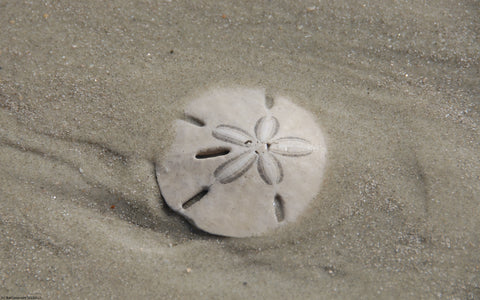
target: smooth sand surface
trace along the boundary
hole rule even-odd
[[[480,67],[480,6],[478,1],[132,1],[31,1],[1,0],[0,13],[0,296],[36,295],[45,299],[57,298],[238,299],[436,299],[480,299]],[[162,159],[173,139],[172,123],[191,99],[208,88],[233,86],[262,87],[271,95],[282,94],[313,113],[327,135],[328,159],[322,190],[299,221],[262,237],[239,239],[212,236],[199,232],[165,206],[155,181],[154,162]]]

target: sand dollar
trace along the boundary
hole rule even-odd
[[[323,134],[311,114],[283,97],[278,97],[268,102],[262,89],[216,89],[202,95],[190,103],[185,110],[185,117],[175,123],[176,137],[168,153],[156,166],[158,183],[163,197],[170,208],[184,216],[195,226],[209,233],[226,236],[241,237],[259,235],[298,218],[319,191],[326,158],[326,147]]]

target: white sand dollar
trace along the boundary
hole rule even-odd
[[[163,197],[170,208],[184,216],[197,227],[209,233],[226,236],[243,237],[258,235],[294,220],[306,209],[309,203],[319,191],[326,158],[326,147],[323,134],[310,113],[282,97],[275,98],[272,105],[267,101],[263,90],[237,88],[212,90],[193,101],[185,108],[185,118],[175,122],[176,137],[167,155],[157,166],[158,183]]]

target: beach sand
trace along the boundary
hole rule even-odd
[[[108,298],[185,299],[436,299],[480,299],[480,82],[479,1],[298,1],[27,1],[5,0],[0,2],[0,296],[37,296],[43,299]],[[327,136],[328,158],[322,188],[304,215],[294,223],[260,237],[236,239],[213,236],[192,228],[186,220],[169,210],[160,195],[155,176],[155,161],[161,161],[174,138],[173,123],[188,102],[207,89],[219,87],[264,88],[270,95],[284,95],[313,114]]]

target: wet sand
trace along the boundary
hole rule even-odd
[[[408,299],[480,299],[480,81],[479,6],[477,1],[398,2],[394,1],[253,1],[249,2],[187,1],[11,1],[0,1],[0,297],[32,295],[47,298],[247,299]],[[191,99],[209,88],[236,86],[263,88],[271,95],[284,95],[313,113],[327,135],[328,162],[321,191],[299,221],[261,237],[237,239],[212,236],[192,228],[188,222],[168,209],[161,197],[155,178],[155,162],[162,159],[174,137],[172,123]]]

